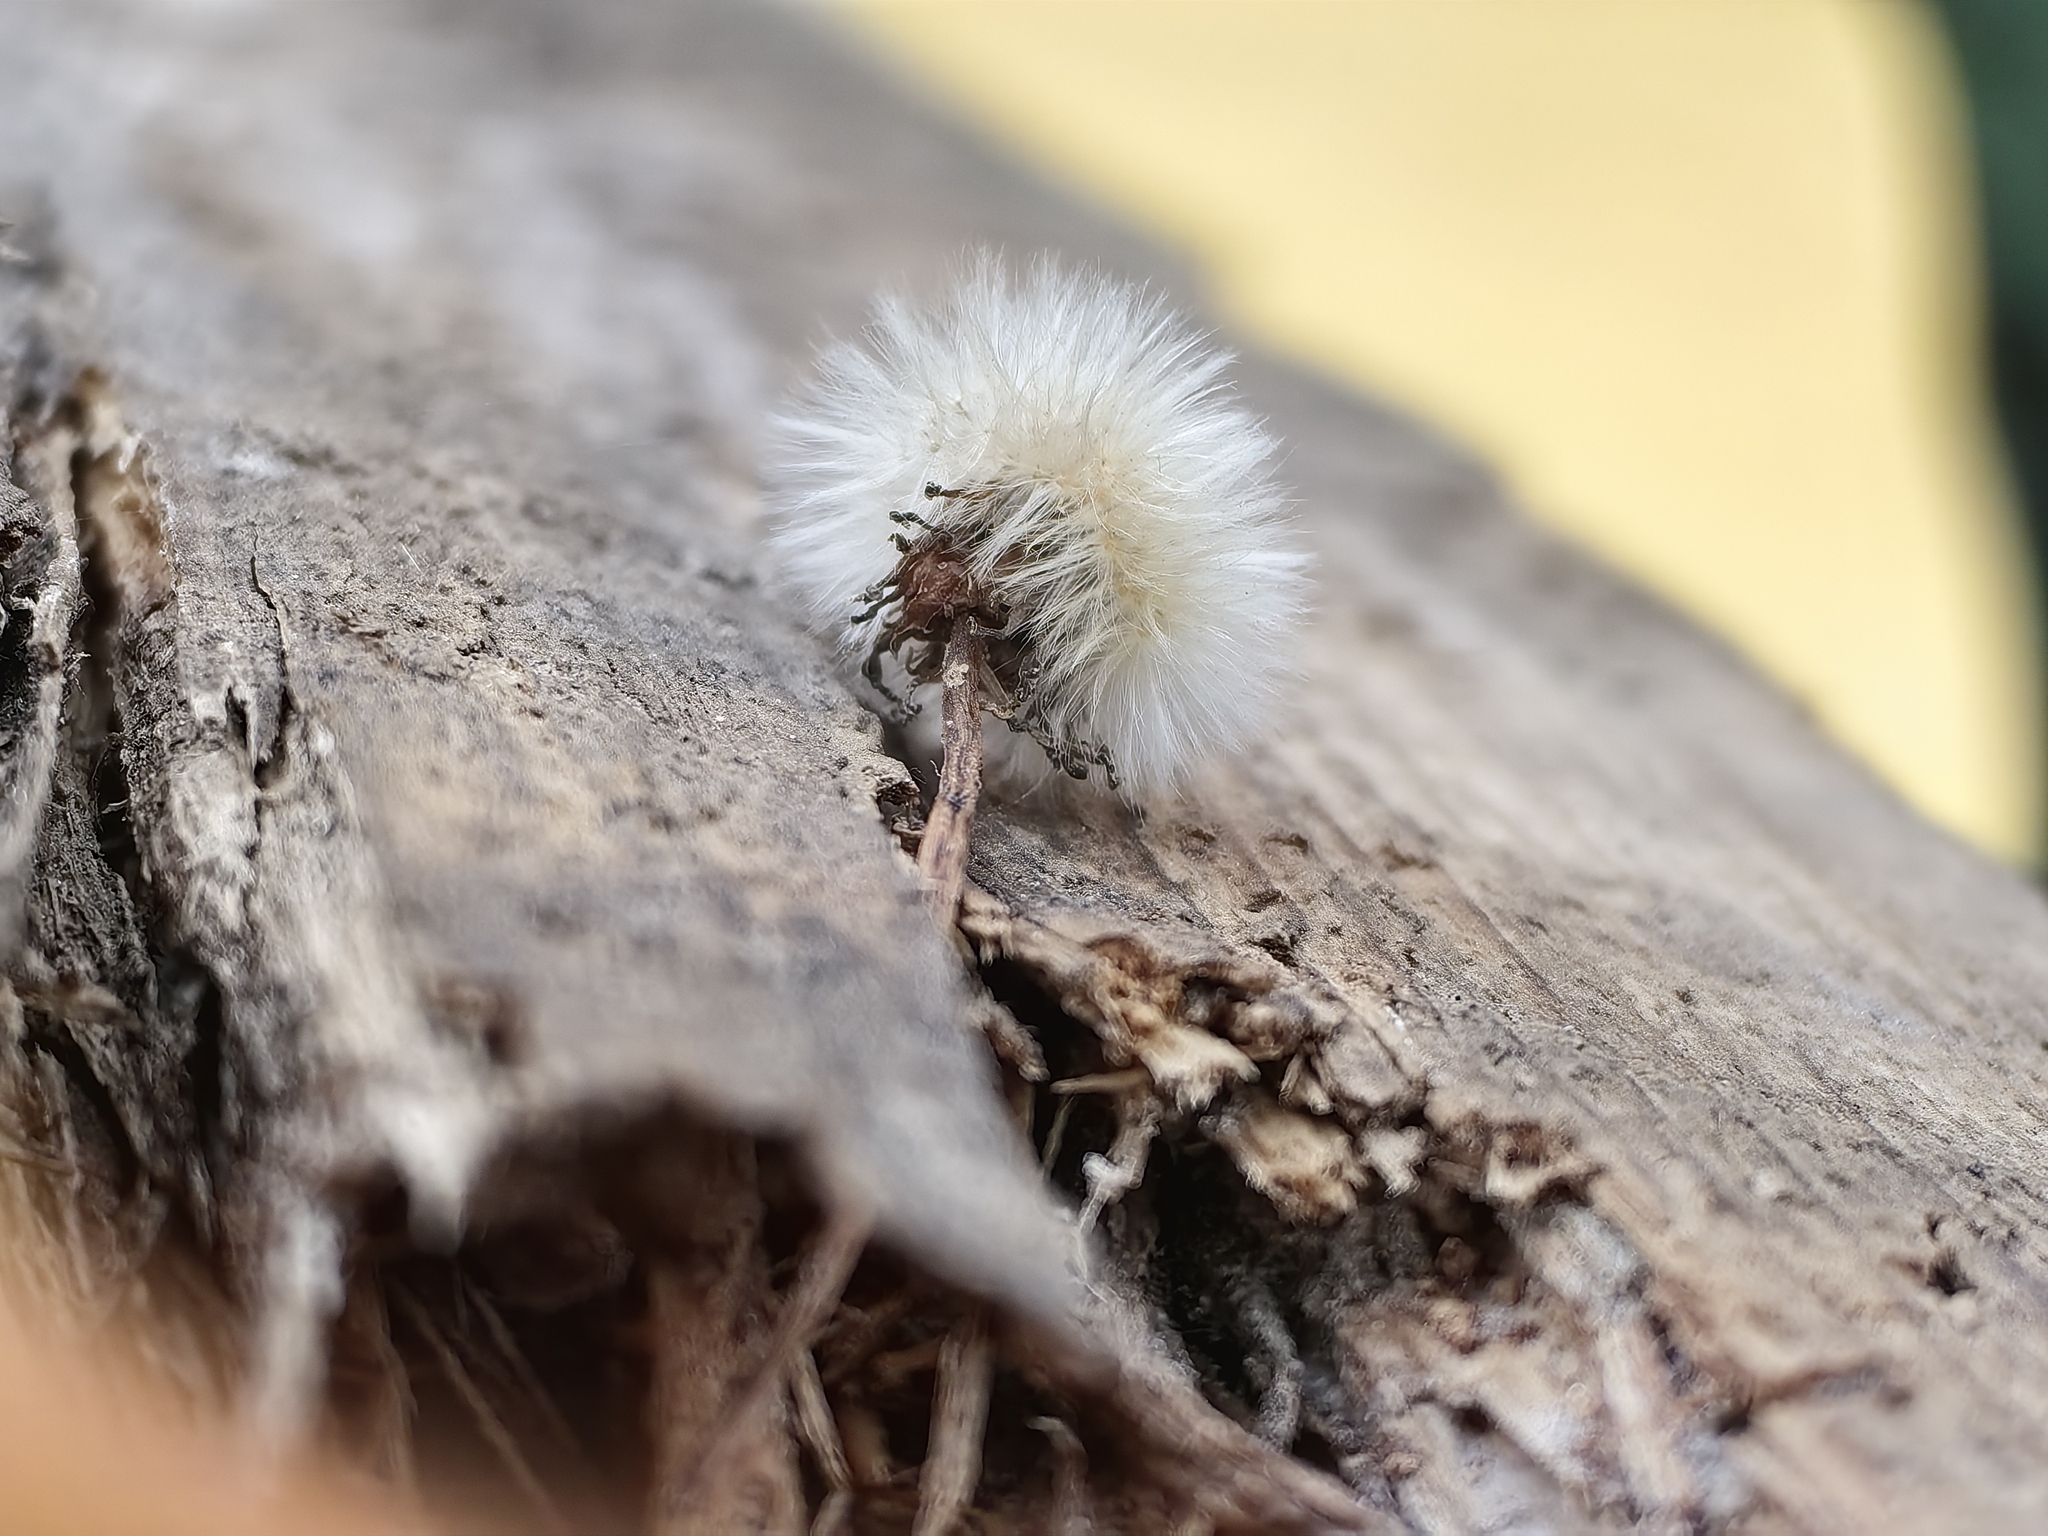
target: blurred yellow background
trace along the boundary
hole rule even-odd
[[[840,0],[840,12],[919,81],[1023,154],[1190,252],[1230,324],[1439,422],[1494,460],[1531,508],[1730,638],[1927,814],[2001,856],[2031,863],[2041,851],[2044,749],[2032,571],[2002,472],[1980,375],[1974,207],[1957,90],[1933,20],[1903,0]]]

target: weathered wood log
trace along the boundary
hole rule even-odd
[[[1246,365],[1245,390],[1284,438],[1322,593],[1296,704],[1269,741],[1142,814],[1084,789],[992,790],[979,815],[958,953],[932,928],[904,851],[926,774],[780,604],[762,561],[753,461],[762,416],[821,326],[850,327],[879,279],[934,276],[969,241],[1079,256],[1185,287],[1162,257],[1032,183],[893,93],[808,18],[755,6],[459,0],[294,6],[11,3],[0,11],[0,210],[24,259],[0,269],[0,396],[13,456],[0,503],[0,911],[11,945],[3,1089],[9,1210],[55,1238],[9,1265],[44,1296],[135,1297],[180,1380],[227,1383],[271,1431],[309,1425],[427,1488],[494,1486],[529,1525],[756,1528],[936,1529],[977,1474],[959,1425],[987,1416],[971,1529],[2022,1529],[2048,1519],[2047,912],[2036,890],[1924,826],[1720,647],[1516,517],[1482,469],[1410,424],[1270,361]],[[833,1309],[816,1254],[871,1221],[876,1242]],[[721,1432],[741,1449],[700,1479]]]

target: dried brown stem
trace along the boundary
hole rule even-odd
[[[516,1337],[488,1295],[465,1276],[458,1276],[458,1283],[468,1303],[481,1318],[503,1362],[543,1423],[562,1449],[581,1459],[581,1442],[521,1348]]]
[[[971,1306],[946,1335],[939,1354],[929,1448],[921,1477],[919,1505],[912,1536],[949,1536],[972,1498],[979,1480],[993,1374],[993,1357],[986,1314],[979,1305]]]
[[[820,1369],[823,1380],[832,1387],[843,1383],[865,1367],[889,1332],[928,1299],[927,1287],[913,1281],[866,1309],[844,1308],[832,1336],[826,1340],[820,1352]]]
[[[567,1533],[570,1527],[511,1433],[469,1373],[424,1304],[408,1292],[399,1289],[393,1293],[410,1322],[437,1359],[444,1376],[472,1414],[478,1430],[534,1510],[542,1528],[551,1533]]]
[[[1087,1458],[1084,1446],[1070,1425],[1058,1417],[1043,1416],[1027,1420],[1027,1426],[1046,1435],[1050,1443],[1053,1459],[1053,1500],[1047,1526],[1049,1536],[1087,1536],[1092,1528],[1087,1487]]]
[[[791,1389],[798,1430],[815,1460],[829,1490],[835,1493],[849,1492],[853,1486],[853,1476],[814,1356],[809,1350],[798,1350],[791,1374]]]
[[[736,1392],[720,1429],[705,1442],[697,1455],[663,1490],[667,1507],[689,1509],[708,1477],[728,1460],[735,1448],[744,1443],[784,1386],[797,1353],[808,1351],[830,1316],[866,1244],[872,1224],[865,1214],[842,1210],[834,1213],[806,1256],[792,1291],[782,1306],[765,1353],[747,1381]]]
[[[856,1396],[842,1395],[835,1407],[835,1417],[856,1487],[872,1489],[887,1487],[895,1480],[896,1469],[888,1447],[887,1429],[872,1406]]]
[[[398,1487],[411,1490],[417,1479],[411,1426],[417,1410],[406,1365],[393,1339],[385,1289],[375,1267],[366,1265],[350,1277],[343,1309],[336,1326],[337,1349],[358,1358],[358,1367],[367,1377],[366,1405],[363,1415],[365,1448],[380,1475]]]
[[[937,792],[919,849],[918,866],[927,883],[930,907],[942,927],[951,927],[965,883],[973,817],[981,789],[983,756],[979,679],[984,665],[985,645],[979,624],[969,615],[961,615],[952,626],[942,662],[942,761]]]
[[[841,1536],[848,1528],[853,1512],[853,1496],[849,1490],[835,1490],[826,1495],[812,1524],[809,1536]]]
[[[735,1416],[734,1409],[757,1379],[772,1338],[770,1265],[762,1234],[764,1216],[754,1149],[744,1136],[695,1129],[673,1145],[678,1172],[687,1167],[687,1183],[674,1189],[676,1219],[668,1245],[647,1267],[648,1312],[655,1350],[648,1412],[655,1454],[648,1528],[650,1536],[724,1536],[741,1530],[760,1536],[797,1536],[804,1515],[801,1475],[786,1419],[773,1399]],[[705,1450],[714,1443],[721,1448],[708,1463]]]

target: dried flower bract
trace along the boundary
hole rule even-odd
[[[1278,515],[1280,498],[1267,469],[1274,444],[1228,393],[1221,376],[1229,360],[1147,290],[1042,260],[1016,280],[994,256],[972,259],[944,297],[929,306],[885,296],[861,342],[826,349],[814,383],[780,424],[778,552],[821,626],[834,633],[884,694],[904,681],[884,666],[893,656],[912,686],[939,683],[954,630],[965,625],[979,642],[972,684],[983,707],[1035,737],[1054,762],[1079,778],[1098,767],[1130,794],[1169,786],[1205,755],[1245,742],[1271,702],[1303,600],[1304,562]]]

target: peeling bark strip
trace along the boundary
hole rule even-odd
[[[20,945],[26,897],[21,878],[27,869],[54,771],[60,736],[68,638],[80,600],[77,512],[68,462],[78,439],[75,428],[51,427],[27,436],[18,471],[29,486],[27,493],[12,483],[0,484],[0,545],[8,610],[8,660],[17,677],[5,769],[5,822],[0,824],[0,857],[8,874],[0,926],[10,948]]]
[[[1037,189],[876,84],[808,20],[756,5],[470,0],[236,9],[22,0],[1,17],[0,210],[23,257],[0,265],[0,595],[0,1209],[50,1240],[0,1244],[10,1283],[139,1319],[163,1373],[521,1528],[905,1531],[2025,1530],[2048,1526],[2048,915],[2038,893],[1921,826],[1711,644],[1513,518],[1481,472],[1413,428],[1274,366],[1247,369],[1247,394],[1282,437],[1324,590],[1299,711],[1255,751],[1142,815],[1065,786],[983,799],[959,917],[978,975],[931,925],[899,838],[917,821],[917,776],[763,584],[750,465],[767,400],[821,324],[846,331],[884,277],[928,278],[976,239],[1160,278],[1163,259]]]

